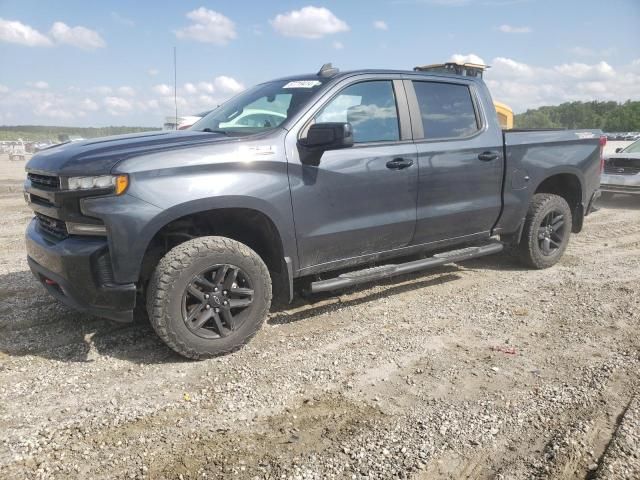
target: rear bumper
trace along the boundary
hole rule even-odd
[[[125,322],[133,320],[133,311],[136,301],[136,284],[118,284],[110,283],[110,274],[103,270],[110,267],[104,262],[108,256],[107,239],[95,237],[78,238],[70,237],[56,242],[38,229],[35,219],[28,225],[26,233],[26,243],[29,266],[36,277],[50,294],[72,308],[97,316]]]
[[[600,187],[602,191],[616,193],[621,193],[640,194],[640,174],[632,175],[619,175],[603,173],[601,177],[601,185]]]

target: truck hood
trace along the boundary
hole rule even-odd
[[[108,174],[116,164],[128,158],[164,150],[183,148],[196,145],[238,141],[239,137],[228,137],[222,134],[194,131],[162,131],[158,132],[148,132],[99,138],[77,142],[66,143],[43,150],[33,156],[26,166],[27,171],[47,173],[64,176]]]

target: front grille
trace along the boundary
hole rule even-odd
[[[45,232],[59,239],[67,238],[68,234],[65,223],[62,221],[36,212],[36,216],[38,223],[39,228]]]
[[[42,187],[50,189],[60,189],[60,178],[56,176],[44,175],[32,173],[28,173],[27,177],[31,182],[33,186],[38,187]]]
[[[637,159],[615,158],[611,159],[605,163],[604,172],[608,174],[627,175],[635,175],[640,173],[640,163]]]
[[[640,173],[640,167],[633,167],[629,166],[621,167],[622,166],[605,165],[604,172],[608,174],[629,175],[635,175]]]
[[[43,206],[50,207],[54,204],[47,199],[34,194],[30,194],[31,203],[32,202]]]

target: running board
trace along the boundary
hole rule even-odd
[[[403,274],[410,273],[483,256],[499,253],[505,248],[501,242],[494,241],[487,244],[439,253],[429,258],[398,264],[392,264],[374,267],[356,271],[344,273],[335,278],[312,282],[310,288],[311,293],[330,291],[346,287]]]

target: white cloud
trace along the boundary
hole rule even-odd
[[[119,97],[111,96],[105,98],[103,102],[107,110],[110,114],[115,116],[123,114],[130,112],[133,108],[132,104],[129,100]]]
[[[121,95],[130,97],[135,96],[136,92],[135,89],[129,86],[122,86],[118,88],[117,92]]]
[[[504,24],[498,27],[498,28],[501,32],[506,33],[522,34],[523,33],[530,33],[532,32],[532,28],[528,26],[518,26],[520,27],[513,26],[506,24]]]
[[[156,76],[160,73],[159,72],[158,70],[154,68],[150,68],[147,73],[151,76]]]
[[[480,64],[484,65],[485,63],[483,59],[477,55],[472,53],[467,55],[461,54],[455,54],[451,56],[450,61],[457,63],[469,63]]]
[[[603,61],[593,65],[581,63],[576,63],[564,64],[554,67],[555,70],[562,74],[572,78],[581,79],[589,78],[591,79],[595,78],[600,79],[609,79],[615,74],[614,69],[607,63]]]
[[[90,89],[91,93],[96,93],[103,96],[107,95],[112,93],[113,89],[111,87],[107,86],[98,86]]]
[[[492,93],[494,99],[507,103],[517,112],[545,105],[556,105],[564,102],[577,101],[624,101],[628,99],[640,100],[640,62],[615,67],[603,61],[591,64],[575,62],[546,67],[525,64],[509,58],[497,57],[491,63],[493,67],[485,73],[485,79]]]
[[[85,98],[80,104],[80,108],[84,110],[90,111],[94,111],[98,110],[99,107],[97,103],[89,98]]]
[[[344,48],[344,44],[342,42],[338,41],[334,41],[332,44],[333,48],[337,50],[341,50]]]
[[[125,17],[114,11],[115,12],[111,12],[111,17],[115,22],[125,26],[131,27],[135,26],[135,22],[132,19]]]
[[[323,7],[306,6],[299,10],[294,10],[284,14],[278,14],[270,23],[277,32],[285,36],[312,39],[316,39],[328,35],[348,31],[349,27],[346,22],[338,18],[329,10]]]
[[[86,50],[92,50],[98,48],[103,48],[107,45],[98,33],[83,26],[70,27],[62,22],[55,22],[51,29],[50,34],[59,44],[66,44]]]
[[[106,125],[113,124],[115,116],[119,124],[161,126],[163,117],[173,115],[175,107],[173,85],[157,84],[147,90],[137,89],[127,85],[121,86],[99,85],[92,87],[80,87],[76,86],[62,87],[36,88],[36,81],[16,90],[0,85],[0,122],[8,121],[33,124],[44,123],[63,125]],[[179,115],[195,114],[215,107],[244,89],[244,85],[232,76],[220,75],[201,81],[192,81],[181,84],[177,96]]]
[[[197,93],[197,87],[192,83],[185,83],[183,87],[184,91],[189,94],[193,94]]]
[[[30,26],[17,21],[6,20],[0,17],[0,41],[2,41],[19,44],[32,47],[45,46],[52,46],[53,44],[50,39]]]
[[[388,26],[386,22],[382,20],[377,20],[373,22],[373,27],[376,29],[386,31],[388,30]]]
[[[72,119],[76,116],[73,111],[61,108],[57,108],[53,102],[43,101],[34,108],[34,113],[39,116],[47,117],[64,120]]]
[[[27,85],[34,88],[41,89],[47,89],[49,88],[49,84],[47,82],[43,81],[38,81],[34,82],[27,82]]]
[[[216,90],[221,92],[224,94],[235,94],[240,92],[245,89],[244,85],[235,79],[231,77],[227,76],[219,76],[214,79],[214,86]]]
[[[203,81],[198,83],[197,87],[200,91],[208,93],[213,93],[215,90],[213,83],[209,82],[205,82]]]
[[[492,68],[491,73],[496,72],[504,77],[522,77],[524,76],[529,77],[533,75],[534,71],[529,65],[519,62],[509,58],[497,57],[492,60]]]
[[[201,42],[210,43],[217,45],[225,45],[237,37],[234,22],[225,16],[215,11],[201,7],[186,14],[193,24],[174,32],[178,39],[189,39]]]
[[[154,85],[153,90],[156,94],[163,95],[172,95],[174,90],[172,86],[165,84]]]

